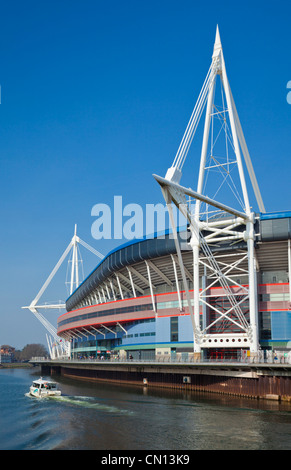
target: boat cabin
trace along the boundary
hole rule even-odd
[[[47,380],[40,379],[33,381],[32,387],[39,389],[52,390],[56,390],[57,388],[57,384],[54,382]]]

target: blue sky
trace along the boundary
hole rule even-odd
[[[290,1],[247,1],[153,0],[95,0],[29,1],[12,0],[1,4],[0,29],[0,74],[1,94],[0,117],[1,267],[0,342],[20,348],[31,342],[46,343],[45,336],[46,331],[30,313],[20,309],[33,299],[72,237],[75,222],[81,238],[104,254],[119,244],[120,240],[94,240],[91,234],[92,221],[91,208],[100,202],[112,205],[114,195],[122,195],[124,203],[144,204],[163,202],[161,191],[151,175],[155,173],[163,176],[173,160],[211,61],[216,25],[219,25],[229,80],[267,211],[291,210],[290,183],[291,106],[287,101],[287,84],[291,79]],[[46,300],[66,299],[65,268],[56,278]],[[85,275],[92,270],[98,259],[83,252]],[[196,186],[199,159],[193,155],[193,187]],[[57,314],[53,313],[47,318],[56,325]]]

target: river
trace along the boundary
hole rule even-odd
[[[212,394],[201,394],[193,392],[172,391],[114,385],[108,385],[77,381],[58,376],[53,378],[58,382],[63,394],[60,398],[37,399],[27,395],[32,380],[40,377],[40,370],[36,368],[30,369],[0,369],[0,450],[153,450],[157,451],[174,450],[291,450],[291,405],[269,401],[244,399]]]

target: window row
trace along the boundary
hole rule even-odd
[[[66,324],[97,317],[104,316],[118,315],[126,313],[141,311],[147,311],[152,310],[152,304],[146,304],[144,305],[138,305],[111,309],[101,310],[93,312],[80,314],[73,317],[69,318],[63,320],[58,323],[58,327],[62,326]]]
[[[154,336],[157,334],[154,332],[149,332],[145,333],[141,333],[131,334],[124,335],[124,338],[142,337],[149,336]]]
[[[261,294],[260,297],[260,301],[288,301],[290,300],[290,296],[289,293],[272,293],[268,294]]]

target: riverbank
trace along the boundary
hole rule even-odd
[[[99,382],[117,384],[136,385],[149,388],[163,388],[207,392],[251,398],[291,402],[291,364],[270,364],[218,363],[169,363],[129,361],[125,362],[99,361],[58,360],[54,361],[43,360],[32,362],[41,366],[42,374],[59,375],[68,378],[92,382]]]
[[[35,366],[31,363],[2,363],[4,364],[0,364],[0,369],[3,368],[3,369],[8,368],[31,368]]]

